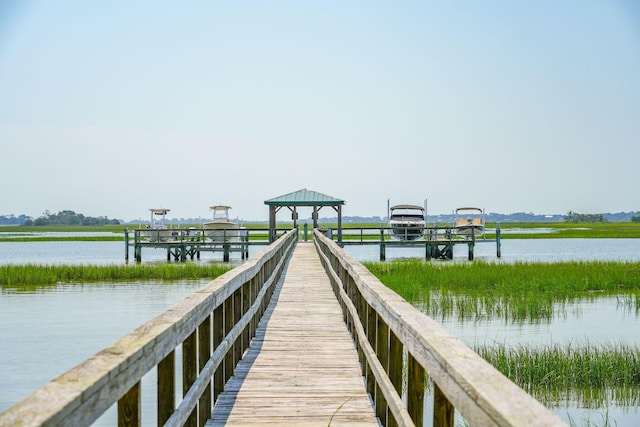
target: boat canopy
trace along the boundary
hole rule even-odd
[[[159,208],[150,208],[151,213],[155,215],[166,215],[170,210],[171,209]]]
[[[216,205],[214,206],[210,206],[210,209],[213,210],[213,219],[216,220],[222,220],[228,222],[229,220],[229,210],[232,209],[231,206],[223,205]]]
[[[459,211],[469,210],[473,210],[481,212],[485,212],[484,211],[482,208],[474,207],[459,207],[461,208],[456,208],[456,213]]]
[[[398,205],[392,206],[390,208],[391,210],[400,209],[406,209],[419,210],[424,211],[424,207],[416,205],[402,204]]]

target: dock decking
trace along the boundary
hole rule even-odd
[[[371,401],[366,391],[355,346],[344,322],[341,310],[313,243],[300,242],[295,249],[284,275],[278,284],[273,297],[247,352],[219,397],[207,426],[245,426],[259,424],[310,426],[379,426]]]

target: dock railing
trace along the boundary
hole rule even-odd
[[[470,426],[567,426],[564,422],[531,396],[521,389],[431,318],[420,312],[398,295],[385,286],[361,264],[350,256],[334,242],[315,229],[314,241],[342,308],[345,321],[352,335],[358,351],[368,391],[375,405],[376,414],[383,426],[422,426],[425,415],[425,382],[427,375],[433,382],[433,426],[453,426],[455,409]],[[406,387],[403,391],[403,380]]]
[[[253,336],[291,252],[297,241],[297,230],[288,232],[255,257],[205,285],[162,314],[134,330],[115,343],[53,380],[1,414],[0,426],[88,426],[117,402],[118,426],[139,426],[141,422],[141,381],[144,375],[157,367],[157,424],[167,426],[203,426],[211,414],[212,403],[222,390]],[[176,350],[181,346],[182,386],[182,399],[176,408]]]

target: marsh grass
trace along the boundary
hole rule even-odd
[[[38,242],[61,241],[94,241],[98,242],[109,241],[120,241],[124,242],[124,232],[122,235],[104,236],[66,236],[58,237],[46,236],[24,237],[4,237],[0,235],[0,242]]]
[[[640,223],[624,222],[596,223],[567,223],[563,222],[555,223],[538,222],[528,223],[510,222],[508,223],[501,223],[502,239],[595,238],[640,238]],[[144,226],[135,224],[121,224],[122,225],[86,226],[4,226],[0,228],[0,241],[23,241],[11,238],[2,239],[2,233],[66,232],[113,232],[120,236],[92,238],[96,241],[123,240],[124,229],[134,230]],[[377,228],[381,226],[386,226],[386,221],[373,223],[343,223],[343,233],[347,235],[351,234],[356,238],[360,237],[358,228]],[[242,226],[252,230],[264,229],[268,228],[268,222],[242,222]],[[497,223],[487,223],[487,239],[495,238],[494,230]],[[278,228],[291,228],[294,223],[289,221],[279,221]],[[319,228],[337,228],[337,223],[321,223]],[[59,238],[41,238],[29,238],[30,241],[62,240]],[[363,240],[378,240],[380,235],[364,235]],[[192,227],[199,228],[201,224],[180,224],[180,228],[187,228]],[[552,233],[545,233],[535,232],[537,228],[551,229]],[[68,237],[64,240],[87,240],[79,237]],[[510,234],[509,229],[520,229],[518,233]],[[448,227],[448,223],[438,223],[439,227]],[[303,230],[304,223],[299,223],[300,230]],[[522,232],[522,230],[531,229],[531,233]],[[313,224],[308,224],[310,230]]]
[[[640,404],[640,346],[621,343],[592,344],[587,343],[556,344],[542,347],[496,345],[486,346],[478,346],[474,349],[477,353],[523,389],[545,403],[554,405],[570,402],[578,402],[583,406],[594,408],[606,406],[611,403],[628,406]]]
[[[503,231],[502,238],[516,238],[520,239],[533,238],[640,238],[640,223],[624,222],[583,223],[543,223],[501,223],[501,230]],[[509,228],[529,229],[540,228],[551,228],[553,233],[521,233],[509,235]],[[491,228],[495,228],[495,223],[486,225]],[[493,234],[489,237],[495,237]]]
[[[74,241],[125,241],[124,231],[126,227],[131,232],[145,227],[138,225],[107,225],[105,226],[44,226],[40,227],[34,226],[6,226],[0,227],[0,242],[23,242]],[[241,224],[250,231],[249,236],[250,240],[257,241],[268,240],[269,236],[268,225],[257,223]],[[84,235],[74,235],[74,233],[86,233],[88,232],[114,233],[111,235],[89,236]],[[202,228],[199,224],[192,225],[186,224],[180,224],[176,229]],[[47,232],[62,233],[68,233],[64,236],[43,236],[38,234]],[[279,230],[287,227],[279,225]],[[130,239],[133,239],[133,234],[130,234]]]
[[[232,266],[216,264],[205,264],[186,263],[182,264],[164,264],[122,265],[39,265],[35,264],[19,265],[0,265],[0,288],[17,288],[33,285],[54,285],[61,282],[68,283],[103,282],[145,280],[160,280],[165,281],[203,279],[213,279],[230,270]]]
[[[457,315],[461,320],[496,319],[523,322],[549,321],[557,310],[564,310],[567,304],[580,300],[606,296],[618,296],[620,302],[628,307],[640,310],[640,302],[637,297],[640,293],[640,263],[602,262],[532,263],[496,264],[479,261],[458,264],[425,262],[413,259],[382,263],[366,263],[367,268],[387,286],[409,301],[420,307],[430,316],[441,318]]]
[[[546,222],[505,222],[500,224],[502,239],[542,239],[565,238],[640,238],[640,223],[624,222],[586,223]],[[343,223],[343,232],[348,234],[350,229],[378,227],[387,225],[385,221],[376,223]],[[487,239],[494,239],[496,222],[487,222]],[[337,229],[337,223],[323,223],[319,227]],[[552,232],[535,232],[540,228],[551,229]],[[509,234],[509,229],[519,229],[518,233]],[[451,225],[446,223],[438,223],[438,227],[446,227]],[[531,229],[530,234],[521,230]]]

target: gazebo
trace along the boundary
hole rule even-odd
[[[273,242],[276,237],[276,213],[283,207],[287,207],[291,212],[295,228],[298,218],[297,207],[313,207],[312,219],[314,228],[318,228],[318,213],[322,207],[329,206],[333,208],[337,213],[338,221],[338,244],[342,245],[342,207],[345,203],[345,201],[314,191],[306,189],[296,191],[264,201],[264,203],[269,206],[269,215],[270,241]]]

